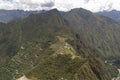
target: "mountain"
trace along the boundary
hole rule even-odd
[[[42,11],[30,11],[16,10],[0,10],[0,22],[7,23],[12,21],[15,20],[21,19],[26,17],[30,15],[31,14],[40,13]],[[44,12],[43,10],[42,12]]]
[[[104,59],[112,59],[116,58],[115,59],[120,57],[120,50],[119,52],[120,46],[119,47],[120,41],[120,34],[119,36],[120,30],[120,25],[118,23],[111,19],[91,12],[83,9],[74,9],[72,10],[68,13],[65,14],[64,17],[65,18],[67,22],[70,26],[73,31],[78,33],[83,41],[87,42],[87,44],[90,44],[88,45],[94,48],[96,48],[97,51],[96,56],[100,57]]]
[[[15,80],[20,77],[25,78],[25,76],[30,80],[62,80],[92,80],[109,80],[111,79],[111,75],[110,75],[106,66],[103,61],[102,61],[94,55],[96,53],[95,49],[89,46],[86,41],[82,40],[81,35],[71,30],[70,26],[63,16],[55,9],[53,10],[39,14],[33,14],[24,19],[18,20],[7,24],[3,24],[3,22],[0,26],[1,28],[0,43],[0,56],[5,60],[0,62],[0,80]],[[1,29],[3,28],[4,30]]]
[[[47,12],[45,10],[37,11],[30,11],[16,10],[0,10],[0,22],[6,23],[16,20],[22,19],[27,17],[32,14],[35,14]],[[105,11],[96,12],[96,13],[110,18],[118,22],[120,22],[119,15],[120,17],[120,12],[116,10],[108,11],[107,10]],[[62,15],[66,13],[67,12],[60,11]]]
[[[114,10],[110,11],[106,11],[98,12],[100,14],[108,17],[120,23],[120,17],[119,19],[120,15],[120,11]]]

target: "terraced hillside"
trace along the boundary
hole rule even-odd
[[[1,30],[0,49],[0,56],[3,58],[0,64],[2,64],[0,67],[0,80],[15,80],[23,76],[25,76],[30,80],[67,80],[109,80],[111,79],[111,75],[109,74],[107,69],[104,63],[93,55],[94,53],[95,55],[95,50],[92,48],[88,46],[86,42],[82,40],[80,35],[72,31],[66,23],[66,20],[61,16],[57,10],[52,10],[45,13],[40,14],[32,15],[22,20],[16,21],[13,22],[8,24],[4,24],[3,30]]]

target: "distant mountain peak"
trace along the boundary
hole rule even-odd
[[[73,9],[69,12],[73,12],[86,13],[91,14],[92,12],[83,8],[77,8]]]
[[[55,8],[49,11],[50,12],[59,12],[57,8]]]
[[[54,14],[52,13],[56,14],[60,14],[60,13],[56,8],[54,9],[53,9],[49,11],[47,11],[47,13],[51,13]]]
[[[119,23],[120,23],[120,11],[114,10],[110,11],[106,11],[98,12],[100,14],[110,18],[114,20]]]

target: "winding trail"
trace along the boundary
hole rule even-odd
[[[120,80],[120,69],[118,69],[118,71],[119,73],[117,78],[113,78],[112,80]]]

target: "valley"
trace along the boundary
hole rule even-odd
[[[6,24],[4,23],[0,23],[0,76],[0,80],[11,80],[15,79],[20,80],[110,80],[114,77],[117,77],[118,72],[117,70],[119,66],[119,61],[120,53],[119,55],[120,43],[120,25],[114,21],[109,18],[100,15],[86,10],[81,8],[77,8],[63,14],[56,9],[44,12],[45,13],[32,14],[25,18],[13,21]],[[110,63],[104,62],[107,60],[113,62],[113,65],[109,64]],[[116,60],[114,61],[111,60]]]

